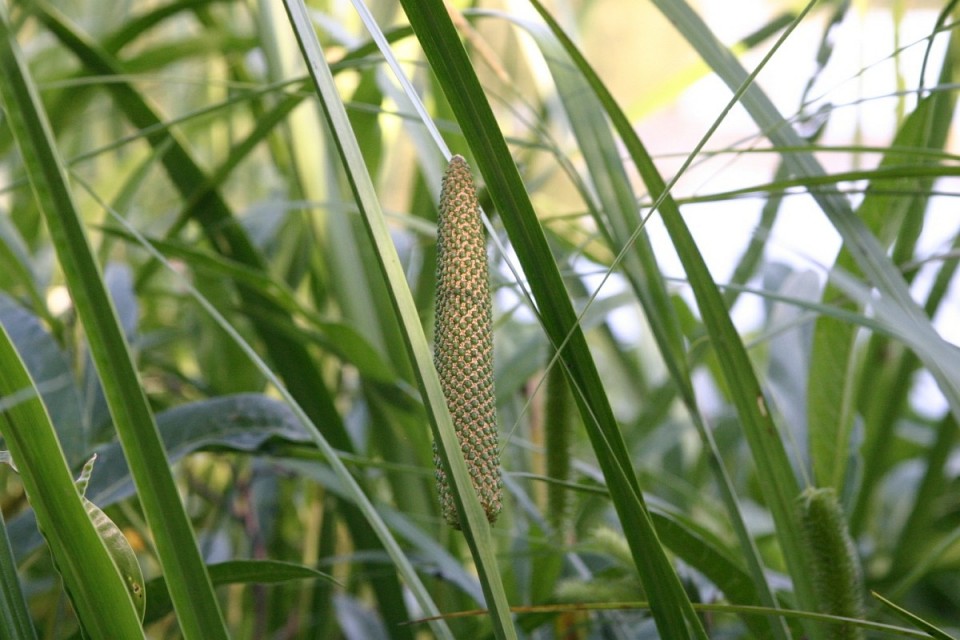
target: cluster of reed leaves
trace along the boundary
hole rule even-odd
[[[825,25],[808,89],[831,60],[850,2],[813,3],[778,16],[735,48],[768,53],[749,70],[683,0],[652,2],[730,92],[729,104],[713,106],[715,127],[739,104],[756,124],[757,137],[716,153],[734,162],[746,150],[778,159],[775,175],[739,192],[697,194],[699,203],[739,198],[763,212],[729,281],[717,283],[693,238],[672,183],[704,157],[713,126],[674,174],[664,174],[605,83],[548,7],[531,0],[537,16],[415,0],[318,4],[197,0],[130,3],[129,16],[101,2],[32,0],[1,5],[0,398],[0,559],[0,638],[71,637],[305,638],[522,637],[950,637],[941,628],[960,627],[955,484],[951,463],[960,411],[960,357],[931,324],[955,282],[959,236],[947,237],[933,254],[917,247],[958,166],[945,147],[955,112],[952,2],[924,38],[888,55],[925,49],[926,87],[904,87],[896,133],[886,148],[828,148],[817,141],[834,113],[823,109],[821,127],[801,138],[792,125],[813,109],[781,114],[754,78],[802,23]],[[473,492],[432,362],[436,206],[442,171],[451,152],[466,155],[483,190],[495,295],[496,388],[504,466],[505,509],[491,528]],[[837,229],[844,248],[819,276],[764,258],[770,232],[787,198],[804,198]],[[135,608],[127,572],[114,561],[119,543],[83,505],[94,504],[123,532],[146,577],[146,611]],[[661,222],[685,272],[683,282],[667,281],[644,225],[653,216]],[[460,514],[461,533],[443,525],[434,484],[434,440]],[[747,296],[763,299],[759,330],[745,337],[730,313]],[[949,408],[933,418],[910,394],[920,379],[932,379]],[[825,151],[881,161],[853,171],[827,173],[818,160]],[[832,554],[849,572],[850,599],[823,595]],[[831,497],[827,534],[799,506],[813,494]],[[610,312],[643,327],[645,340],[626,339]],[[597,294],[598,274],[622,287],[616,295]],[[577,196],[573,207],[550,196],[557,185]],[[74,480],[95,452],[98,460],[79,487]]]

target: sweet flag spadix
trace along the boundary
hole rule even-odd
[[[434,347],[434,360],[443,391],[474,488],[489,521],[494,522],[502,507],[502,486],[494,389],[492,311],[486,248],[475,187],[466,161],[458,155],[452,158],[443,178],[437,229],[437,278]],[[455,529],[461,527],[449,480],[444,470],[435,445],[434,453],[441,506],[444,517]]]

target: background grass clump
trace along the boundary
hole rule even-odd
[[[703,2],[475,3],[405,0],[363,4],[205,0],[109,3],[10,1],[0,13],[0,638],[717,638],[956,637],[960,630],[955,454],[960,400],[956,271],[960,244],[955,137],[957,37],[955,3],[720,3]],[[494,526],[477,498],[432,356],[442,172],[453,154],[464,155],[478,187],[493,308],[494,382],[503,507]],[[830,539],[804,534],[804,496],[830,496]],[[832,563],[859,568],[844,594],[824,574]],[[437,494],[435,457],[448,489],[443,508]]]

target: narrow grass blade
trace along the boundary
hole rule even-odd
[[[208,568],[212,583],[218,586],[227,585],[254,584],[269,585],[301,580],[321,580],[341,586],[332,576],[307,566],[272,560],[233,560],[215,564],[211,564]],[[159,576],[148,583],[147,590],[151,595],[144,618],[146,623],[156,622],[171,612],[171,604],[163,577]]]
[[[407,585],[423,611],[437,613],[437,608],[412,565],[358,482],[340,459],[341,452],[333,447],[277,376],[245,340],[226,320],[209,301],[204,298],[193,286],[184,280],[183,286],[255,365],[265,379],[273,385],[294,413],[298,422],[308,434],[343,486],[343,495],[355,504],[357,513],[369,524],[369,533],[374,535],[406,581]],[[130,226],[126,226],[126,231],[136,237],[137,241],[171,272],[177,271],[147,240]],[[450,631],[441,620],[433,626],[433,632],[438,637],[448,639],[452,638]],[[368,540],[360,539],[366,545]]]
[[[82,626],[91,637],[105,640],[118,637],[131,638],[144,637],[139,618],[118,571],[84,506],[39,395],[4,327],[0,326],[0,397],[3,401],[0,417],[0,430],[18,470],[27,495]],[[0,67],[6,72],[9,68],[10,48],[0,42]],[[9,24],[3,14],[0,29],[5,29]],[[9,99],[4,89],[4,102]]]
[[[455,489],[453,493],[461,516],[460,520],[476,564],[485,596],[492,613],[491,618],[498,638],[515,638],[515,632],[496,562],[493,542],[485,515],[476,497],[453,427],[415,304],[406,281],[406,277],[381,211],[380,205],[344,107],[303,3],[297,0],[287,0],[286,5],[291,24],[316,87],[327,123],[331,131],[385,280],[394,310],[402,327],[402,332],[440,452]]]
[[[623,269],[642,306],[664,361],[699,434],[720,488],[722,498],[747,559],[760,599],[746,603],[776,607],[776,601],[766,581],[759,554],[744,522],[731,481],[724,467],[711,434],[700,414],[683,346],[679,320],[670,298],[650,241],[643,229],[645,223],[621,161],[601,101],[591,93],[591,88],[553,35],[531,25],[527,27],[541,48],[557,84],[560,96],[588,168],[603,217],[596,220],[598,227],[605,230],[613,253],[623,257]],[[775,624],[772,633],[779,638],[786,638],[786,627]]]
[[[69,24],[64,16],[42,1],[34,7],[38,17],[81,61],[90,72],[110,77],[118,77],[118,81],[106,84],[117,105],[133,125],[150,132],[145,138],[153,147],[162,151],[161,160],[171,181],[188,204],[188,209],[196,214],[195,220],[202,225],[210,243],[224,256],[260,270],[265,269],[265,262],[246,232],[234,217],[216,186],[204,173],[181,137],[164,127],[162,119],[139,93],[129,83],[119,79],[123,71],[116,62]],[[325,425],[335,445],[342,450],[351,450],[352,446],[321,375],[313,365],[305,348],[296,340],[273,332],[253,320],[286,383],[317,424]],[[238,286],[244,310],[278,311],[256,291],[244,286]]]
[[[956,637],[950,635],[938,627],[914,614],[899,606],[875,592],[873,592],[873,597],[879,600],[884,607],[902,619],[927,633],[931,637],[937,640],[956,640]]]
[[[803,607],[814,611],[815,605],[810,578],[807,572],[793,502],[799,488],[780,436],[767,408],[765,399],[745,349],[728,313],[722,297],[680,213],[676,203],[666,190],[666,185],[645,148],[627,118],[589,64],[538,1],[533,3],[567,51],[602,103],[653,197],[659,200],[661,216],[688,277],[742,424],[743,432],[751,448],[765,499],[777,526],[778,539],[794,581],[794,588]]]
[[[887,339],[876,334],[871,337],[863,370],[875,373],[886,367],[895,372],[888,376],[868,375],[863,377],[858,392],[860,407],[865,416],[865,438],[862,448],[863,469],[860,491],[857,495],[851,515],[851,527],[854,533],[860,531],[866,520],[881,476],[888,468],[896,421],[912,387],[909,381],[919,363],[916,353],[902,353],[894,363],[888,361],[889,345]],[[897,235],[892,257],[898,265],[912,260],[915,254],[918,236],[922,232],[934,177],[898,180],[898,186],[916,189],[915,195],[909,197],[875,198],[874,216],[906,217],[903,229]],[[951,92],[936,92],[922,99],[902,125],[896,141],[917,149],[942,149],[952,124],[957,97]],[[931,318],[935,316],[956,268],[956,262],[945,262],[936,278],[924,306],[925,313]],[[939,81],[946,84],[953,81],[956,71],[953,60],[959,43],[953,36],[945,54]],[[934,161],[923,157],[902,157],[892,151],[888,155],[905,162],[924,165]],[[928,500],[917,500],[914,509],[921,512],[932,503]],[[899,550],[906,552],[912,545],[897,545]],[[912,281],[917,271],[907,273],[907,278]],[[931,451],[934,458],[942,452]]]
[[[818,486],[832,486],[839,491],[847,472],[847,462],[850,458],[850,437],[857,397],[864,397],[862,386],[876,383],[876,376],[860,377],[857,366],[860,355],[856,348],[857,328],[827,315],[818,319],[815,329],[809,376],[808,423],[812,466]],[[923,218],[934,176],[894,178],[877,177],[871,181],[858,213],[873,233],[889,243],[898,238],[898,247],[902,247],[908,235],[904,230],[908,215]],[[900,167],[908,164],[921,165],[934,161],[900,149],[943,150],[956,99],[952,93],[939,92],[922,100],[905,120],[893,141],[892,148],[881,161],[879,168]],[[868,424],[863,460],[865,465],[863,487],[867,496],[871,494],[875,478],[875,465],[885,457],[874,450],[892,443],[889,431],[898,412],[885,412],[877,418],[890,428],[879,428],[879,424]],[[844,248],[837,258],[833,268],[853,272],[856,267],[852,254]],[[842,291],[829,285],[822,295],[826,302],[842,297]],[[883,396],[891,399],[905,395],[910,385],[904,385]],[[883,364],[868,361],[863,366],[870,368]],[[860,516],[852,514],[851,519],[856,522]],[[905,194],[901,196],[890,195],[898,192]]]
[[[169,469],[156,426],[113,308],[75,207],[44,111],[5,15],[0,18],[0,64],[6,81],[0,84],[9,120],[52,239],[78,315],[85,329],[92,355],[101,379],[114,422],[138,488],[141,504],[153,534],[160,562],[172,589],[172,594],[185,638],[226,638],[224,623],[191,528]]]
[[[0,640],[36,640],[37,636],[31,618],[26,599],[18,578],[16,561],[11,547],[7,528],[2,516],[0,516]]]
[[[158,153],[169,178],[185,202],[185,213],[169,233],[174,234],[189,221],[186,214],[194,214],[194,220],[202,226],[210,244],[224,256],[260,271],[266,268],[265,261],[246,231],[238,222],[218,189],[218,180],[227,176],[220,174],[208,179],[182,137],[168,128],[150,104],[126,79],[122,66],[110,55],[87,38],[53,7],[44,2],[38,2],[32,7],[38,17],[83,64],[89,72],[116,80],[105,84],[116,104],[130,122],[145,132],[146,139]],[[249,316],[287,387],[315,424],[321,425],[335,448],[352,452],[353,446],[324,379],[301,340],[276,330],[264,317],[284,314],[272,301],[241,282],[237,285],[243,311]],[[378,574],[371,577],[373,588],[388,615],[403,618],[404,602],[399,583],[394,574]],[[342,514],[359,549],[377,548],[377,537],[358,512],[349,505],[343,505]],[[265,113],[264,121],[280,112]]]
[[[812,196],[843,239],[844,246],[851,254],[860,270],[881,295],[901,310],[899,320],[905,333],[913,333],[922,349],[918,354],[936,380],[955,415],[960,416],[960,380],[950,378],[947,374],[952,353],[912,297],[905,281],[876,238],[861,219],[854,214],[848,201],[839,191],[827,187],[810,191]],[[786,121],[763,90],[755,83],[744,84],[750,79],[739,61],[720,42],[685,0],[653,0],[655,4],[729,87],[741,96],[741,103],[766,136],[778,147],[791,148],[782,154],[784,162],[797,177],[817,179],[826,173],[811,151],[803,151],[804,141]]]
[[[444,5],[440,2],[404,0],[404,9],[463,131],[526,274],[546,330],[555,346],[559,348],[573,387],[577,390],[578,403],[624,530],[628,532],[631,551],[639,573],[654,602],[653,613],[662,634],[669,637],[705,637],[705,633],[656,535],[621,434],[566,290],[518,172],[491,109]]]

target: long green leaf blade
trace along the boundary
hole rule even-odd
[[[117,637],[132,638],[144,637],[139,618],[118,571],[83,504],[47,413],[34,384],[10,339],[5,327],[0,324],[0,397],[3,401],[0,430],[16,464],[39,526],[46,539],[82,626],[91,637],[106,640]],[[0,42],[0,69],[10,69],[8,56],[14,51]],[[6,16],[0,17],[0,29],[8,36]],[[6,111],[15,125],[19,119],[8,106]],[[33,635],[32,630],[13,637],[27,638]],[[8,89],[3,89],[4,101],[9,105]],[[18,617],[5,620],[4,625],[13,624]],[[19,624],[29,625],[29,613],[26,620],[20,619]]]
[[[461,516],[460,520],[477,567],[497,637],[515,638],[515,631],[496,561],[489,525],[477,499],[454,430],[413,298],[406,281],[406,277],[384,219],[378,199],[348,118],[303,3],[296,0],[286,0],[286,8],[323,108],[323,112],[334,139],[384,277],[393,307],[403,329],[403,335],[444,465],[456,488],[453,492]]]
[[[726,507],[748,561],[762,604],[775,608],[776,601],[767,583],[757,549],[748,532],[738,505],[734,489],[698,406],[679,331],[679,323],[649,239],[643,231],[644,221],[618,154],[609,152],[616,149],[602,102],[590,93],[592,89],[552,34],[528,26],[543,51],[556,82],[565,108],[592,177],[600,204],[599,208],[610,221],[610,237],[613,251],[623,257],[624,269],[639,299],[666,365],[707,451]],[[786,638],[786,627],[773,621],[772,633],[779,638]],[[603,220],[596,222],[603,229]]]
[[[7,526],[0,514],[0,640],[36,640],[37,636],[31,618],[24,592],[18,579],[16,561],[11,546]]]
[[[660,213],[686,271],[730,391],[761,478],[760,486],[777,525],[778,539],[794,581],[794,588],[802,605],[812,610],[816,607],[802,548],[793,501],[799,489],[780,436],[767,408],[765,399],[741,339],[733,324],[720,293],[679,211],[651,157],[622,111],[594,71],[553,19],[539,3],[535,2],[538,11],[554,32],[600,99],[653,197],[661,200]]]
[[[843,239],[844,247],[849,252],[864,275],[897,310],[902,330],[914,336],[914,347],[938,383],[954,414],[960,417],[960,380],[950,375],[952,351],[914,300],[903,277],[888,257],[877,239],[862,220],[855,215],[848,200],[837,190],[829,187],[810,191],[812,196]],[[804,150],[804,141],[786,121],[770,99],[756,83],[745,84],[748,80],[748,73],[729,50],[724,46],[685,0],[653,0],[655,4],[733,92],[742,92],[741,103],[766,136],[778,147],[791,149],[782,154],[785,165],[798,177],[816,179],[827,174],[812,152]]]
[[[142,507],[153,534],[160,562],[168,581],[184,635],[188,638],[227,638],[224,623],[191,528],[169,469],[155,423],[113,307],[93,256],[66,180],[65,173],[41,104],[4,13],[1,19],[0,62],[5,80],[1,84],[7,113],[53,242],[79,317],[85,329],[91,351],[118,434],[137,486]]]
[[[207,177],[182,137],[168,128],[154,108],[126,78],[123,67],[112,56],[89,40],[55,8],[44,2],[37,2],[34,7],[37,16],[80,60],[91,74],[113,78],[106,86],[118,107],[129,121],[143,131],[147,140],[157,152],[169,178],[186,203],[178,221],[168,233],[175,234],[192,218],[202,226],[209,242],[222,255],[259,271],[266,270],[266,261],[243,226],[236,219],[219,190],[219,181],[225,178],[221,173]],[[284,382],[315,424],[322,425],[333,445],[340,450],[351,451],[353,446],[322,375],[302,341],[275,329],[266,317],[272,314],[283,316],[283,311],[258,290],[237,282],[244,312],[249,315]],[[371,581],[378,599],[397,625],[405,619],[403,595],[394,574],[375,574]],[[378,537],[350,505],[344,505],[342,509],[345,520],[358,547],[362,549],[377,549]],[[266,113],[259,121],[264,122],[278,114]],[[229,160],[222,169],[229,170]]]
[[[561,355],[573,387],[578,390],[578,403],[624,530],[628,532],[632,555],[645,586],[651,594],[652,610],[661,633],[669,637],[705,637],[705,633],[658,539],[646,507],[618,426],[574,311],[516,167],[474,71],[443,4],[435,1],[419,2],[404,0],[404,9],[464,133],[527,276],[545,328],[555,346],[563,346]]]

